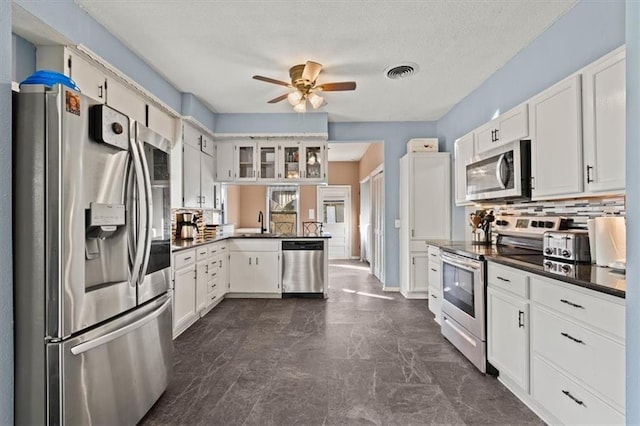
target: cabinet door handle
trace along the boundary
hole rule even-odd
[[[207,264],[204,266],[206,267],[205,270],[205,274],[208,274],[209,272],[209,265]]]
[[[206,197],[204,196],[202,196],[202,204],[205,204]]]
[[[222,260],[219,260],[219,268],[222,268]]]
[[[103,85],[99,85],[98,88],[98,96],[101,100],[102,99],[104,94],[103,91],[104,93]]]
[[[533,175],[530,179],[530,186],[532,190],[535,189],[535,178]]]
[[[519,328],[524,328],[524,312],[520,310],[518,312],[518,324]]]
[[[415,265],[415,258],[412,257],[412,264]]]
[[[591,183],[594,182],[594,181],[591,176],[591,173],[593,169],[593,166],[587,165],[586,167],[587,179],[587,183]]]
[[[253,258],[249,257],[249,265],[253,264],[252,263],[252,259]]]
[[[432,270],[430,271],[437,272],[438,272],[437,269],[433,268],[429,268]]]
[[[571,302],[565,299],[562,299],[559,301],[570,306],[580,309],[585,309],[584,306]]]
[[[586,345],[583,341],[572,336],[565,332],[561,332],[560,334],[565,337],[577,343]]]
[[[437,299],[437,296],[433,294],[430,296],[435,299]]]
[[[510,280],[502,277],[500,276],[495,277],[499,280],[500,280],[504,282],[511,282]]]
[[[499,129],[495,129],[495,141],[499,141]]]
[[[255,264],[258,265],[259,265],[259,259],[260,258],[256,257],[256,261]]]
[[[571,399],[577,404],[580,405],[584,405],[584,401],[580,400],[573,396],[570,392],[566,390],[562,390],[562,393]]]
[[[413,229],[411,231],[411,236],[414,237],[415,233]]]
[[[231,177],[231,170],[228,170],[228,177]]]
[[[491,133],[491,142],[494,142],[495,140],[495,130],[492,130]]]

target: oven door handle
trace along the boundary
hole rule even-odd
[[[441,260],[444,262],[456,267],[466,268],[470,268],[474,271],[481,269],[481,263],[470,262],[462,260],[458,257],[455,257],[441,253]]]

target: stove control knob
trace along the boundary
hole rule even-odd
[[[554,224],[554,222],[550,221],[546,221],[545,223],[544,221],[545,228],[553,228]]]
[[[537,228],[538,226],[538,221],[532,221],[531,223],[531,227]]]
[[[564,264],[566,265],[562,265],[561,268],[563,272],[568,273],[571,271],[571,267],[572,266]]]
[[[546,248],[545,250],[545,254],[550,255],[554,252],[553,251],[551,248]]]
[[[565,249],[562,252],[562,256],[566,258],[569,258],[571,256],[571,252],[569,250]]]
[[[551,268],[553,265],[554,264],[550,261],[545,262],[544,264],[547,268]]]

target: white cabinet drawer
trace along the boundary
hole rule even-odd
[[[428,246],[428,250],[429,258],[430,261],[435,261],[439,262],[440,260],[440,251],[439,247],[433,246]]]
[[[441,278],[440,265],[433,262],[428,262],[428,282],[430,287],[435,287],[440,288]]]
[[[179,253],[174,254],[174,270],[178,270],[195,262],[196,258],[196,252],[193,248],[192,250],[186,250],[178,252]]]
[[[212,256],[217,256],[220,252],[220,245],[218,244],[213,244],[209,246],[209,255]]]
[[[487,277],[489,286],[496,287],[519,296],[525,299],[529,298],[528,286],[529,278],[527,274],[516,269],[501,265],[492,262],[488,262],[488,266]]]
[[[206,260],[209,254],[209,247],[208,245],[206,246],[201,246],[196,248],[196,260],[198,261]]]
[[[535,353],[543,356],[560,368],[581,381],[618,406],[620,410],[624,410],[625,398],[625,350],[624,346],[565,319],[539,306],[534,306],[532,317],[532,348]]]
[[[430,246],[424,241],[418,240],[412,240],[410,243],[410,251],[413,252],[427,252]]]
[[[532,300],[601,330],[611,333],[624,341],[625,335],[625,313],[624,300],[620,298],[620,304],[614,297],[588,290],[567,288],[567,285],[555,280],[544,279],[533,275],[531,281],[531,296]]]
[[[442,299],[442,295],[439,289],[430,286],[428,290],[429,294],[428,303],[429,310],[436,316],[436,322],[440,323],[441,307]]]
[[[550,365],[535,355],[533,359],[532,391],[534,399],[559,420],[564,424],[578,424],[583,425],[592,424],[602,425],[625,424],[625,416],[611,407],[581,386],[562,374]]]

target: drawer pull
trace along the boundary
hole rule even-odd
[[[432,270],[430,271],[437,272],[438,272],[437,269],[433,268],[429,268]]]
[[[430,254],[430,256],[434,257],[438,257],[438,255],[434,254]]]
[[[191,256],[183,258],[183,262],[184,261],[191,259]]]
[[[499,280],[506,282],[511,282],[511,280],[504,278],[500,276],[495,277]]]
[[[566,390],[562,390],[562,393],[571,399],[576,403],[579,405],[584,405],[584,403],[583,401],[578,399],[572,395],[571,394],[570,392]]]
[[[431,297],[437,299],[437,296],[432,294]]]
[[[564,299],[559,300],[563,303],[573,307],[581,309],[585,309],[584,306],[577,304],[576,304],[565,299]]]
[[[524,328],[524,312],[520,310],[518,312],[518,324],[519,328]]]
[[[580,344],[584,344],[587,345],[583,341],[572,336],[567,333],[563,332],[560,333],[560,334],[565,337],[575,342]]]

